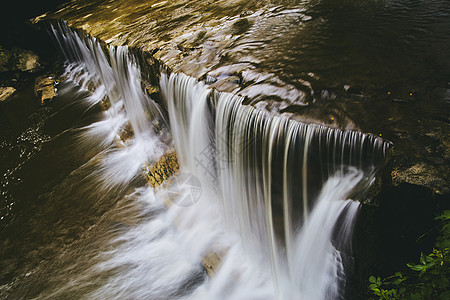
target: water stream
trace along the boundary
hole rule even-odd
[[[270,275],[268,285],[272,287],[274,295],[268,298],[293,299],[339,299],[345,281],[342,251],[347,255],[351,255],[351,248],[348,244],[351,237],[352,225],[358,209],[358,203],[347,199],[358,189],[366,189],[371,183],[376,168],[382,163],[388,145],[379,139],[356,132],[331,129],[316,125],[305,124],[265,113],[252,107],[241,105],[243,98],[231,94],[216,92],[203,83],[181,74],[169,75],[162,73],[161,86],[164,97],[168,102],[169,115],[175,145],[180,156],[182,170],[190,172],[199,178],[207,197],[206,202],[217,197],[227,229],[237,234],[251,267],[258,266],[264,261]]]
[[[52,29],[67,58],[66,81],[84,91],[85,95],[75,101],[82,102],[87,112],[102,103],[110,103],[92,122],[71,129],[75,134],[70,138],[76,145],[73,150],[86,155],[86,160],[74,169],[45,196],[46,201],[69,204],[78,201],[83,209],[67,219],[55,222],[55,235],[77,216],[78,229],[82,229],[70,243],[55,249],[51,260],[27,267],[8,285],[1,286],[2,295],[26,295],[31,298],[132,299],[342,299],[345,289],[345,272],[351,257],[351,234],[360,199],[373,181],[377,170],[383,163],[389,145],[379,138],[354,131],[347,131],[299,122],[243,105],[243,97],[216,91],[210,85],[182,74],[171,73],[163,67],[160,73],[160,86],[162,98],[168,110],[169,120],[165,119],[158,104],[142,89],[140,65],[126,46],[106,47],[93,38],[82,36],[61,23]],[[153,189],[144,180],[144,166],[153,164],[166,152],[173,148],[177,151],[181,173],[195,178],[195,196],[191,181],[177,182],[176,193],[168,194],[175,181]],[[214,254],[220,258],[211,276],[205,271],[204,260]],[[193,200],[189,205],[179,205],[178,199],[187,195]],[[132,128],[127,136],[121,133],[128,125]],[[167,138],[169,127],[171,140]]]

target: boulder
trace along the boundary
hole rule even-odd
[[[41,103],[42,104],[43,104],[52,99],[56,97],[55,80],[51,77],[42,76],[38,76],[35,81],[34,93],[39,99]]]
[[[33,72],[38,71],[41,67],[41,65],[39,61],[39,57],[34,53],[33,52],[28,50],[18,49],[17,48],[12,50],[13,52],[12,59],[13,57],[12,66],[13,70],[16,70],[24,72]]]
[[[0,101],[4,101],[5,100],[13,94],[16,90],[15,88],[11,87],[0,87]]]
[[[5,50],[1,47],[0,48],[0,72],[5,72],[9,71],[8,63],[10,59],[11,55],[11,54],[9,51]]]
[[[0,56],[0,72],[16,72],[16,71],[33,73],[41,69],[42,65],[38,56],[30,50],[26,50],[17,48],[14,48],[10,50],[1,49]]]

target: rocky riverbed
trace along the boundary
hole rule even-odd
[[[5,101],[16,92],[17,89],[23,88],[27,81],[34,80],[35,82],[34,93],[42,105],[56,97],[56,91],[54,75],[44,74],[45,66],[41,59],[36,54],[31,51],[18,48],[13,48],[9,50],[1,48],[0,53],[0,101]]]

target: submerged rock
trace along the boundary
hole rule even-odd
[[[409,230],[419,220],[433,220],[433,206],[428,203],[433,194],[448,195],[448,128],[448,99],[435,94],[435,90],[442,87],[440,81],[424,84],[422,79],[428,77],[427,72],[436,73],[428,62],[419,73],[424,74],[404,81],[414,83],[412,88],[398,80],[416,70],[403,67],[411,65],[408,60],[392,59],[388,48],[385,52],[387,60],[369,66],[370,72],[351,63],[358,59],[348,59],[348,51],[342,51],[341,62],[332,38],[321,40],[318,36],[335,36],[327,29],[335,27],[312,11],[310,16],[303,10],[288,10],[280,15],[280,9],[272,10],[266,9],[244,17],[240,6],[201,9],[194,4],[192,10],[216,12],[217,15],[206,15],[201,18],[187,7],[179,9],[168,4],[157,8],[151,2],[137,10],[125,0],[99,3],[102,13],[92,13],[92,1],[75,1],[49,18],[67,20],[72,27],[91,35],[110,45],[127,45],[151,54],[160,62],[172,69],[199,78],[207,74],[218,74],[218,70],[236,68],[242,77],[230,77],[221,81],[214,78],[218,90],[234,92],[251,99],[247,103],[274,113],[279,112],[299,121],[323,124],[344,129],[357,129],[391,140],[394,145],[394,152],[381,180],[377,180],[373,192],[379,196],[380,209],[365,205],[361,220],[368,220],[358,226],[355,251],[357,273],[362,281],[360,290],[366,290],[368,270],[377,265],[386,266],[385,257],[403,263],[405,254],[391,246],[402,237],[407,235],[408,247],[412,247],[418,234],[428,224]],[[173,150],[147,169],[147,178],[152,187],[158,187],[179,170],[176,154]],[[217,257],[207,255],[203,261],[206,270],[214,269]],[[434,128],[442,127],[442,134],[428,133],[429,128]],[[383,87],[392,82],[402,87],[398,90]],[[150,96],[159,92],[152,85],[146,89]],[[377,251],[380,245],[393,248],[388,251]],[[328,52],[317,51],[329,42]],[[257,11],[264,2],[257,2],[252,8]],[[356,45],[352,54],[359,52],[360,46]],[[367,57],[365,51],[360,51],[361,58]],[[348,30],[341,30],[349,37]],[[299,28],[293,28],[293,24],[299,24]],[[414,259],[415,254],[407,259]]]
[[[11,87],[0,87],[0,101],[3,101],[10,97],[16,90],[15,88]]]
[[[214,277],[221,264],[222,259],[224,255],[224,253],[214,252],[210,252],[212,253],[208,253],[202,258],[202,262],[203,266],[207,273],[210,277]]]
[[[127,144],[128,141],[134,137],[134,132],[132,127],[130,123],[128,122],[123,126],[121,127],[118,133],[120,140],[123,144]],[[106,102],[109,103],[109,102],[110,101]],[[106,108],[105,111],[107,110]]]

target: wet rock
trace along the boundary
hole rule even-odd
[[[232,76],[221,79],[216,79],[215,83],[212,86],[219,90],[224,89],[228,89],[230,90],[238,88],[241,82],[241,78],[240,78],[237,76],[232,75]]]
[[[0,87],[0,101],[3,101],[10,97],[16,90],[15,88],[11,87]]]
[[[13,52],[13,56],[14,60],[13,63],[13,67],[17,70],[25,72],[33,72],[38,71],[41,67],[41,65],[39,61],[39,57],[34,53],[32,51],[19,49],[15,49]]]
[[[394,168],[392,172],[392,177],[393,185],[397,186],[403,183],[407,183],[430,188],[435,192],[439,194],[444,194],[449,193],[448,187],[446,187],[447,183],[445,179],[439,175],[439,172],[433,165],[422,162],[420,162],[408,168],[402,169],[398,168]]]
[[[214,277],[221,264],[222,258],[225,255],[222,253],[216,252],[212,252],[207,254],[202,258],[202,263],[207,273],[210,277]]]
[[[8,63],[10,59],[11,55],[9,51],[5,50],[1,47],[0,48],[0,72],[5,72],[9,71]]]
[[[247,18],[243,18],[238,20],[232,25],[232,33],[236,35],[240,35],[246,32],[252,26]]]
[[[178,159],[175,150],[170,152],[166,153],[161,157],[159,161],[152,165],[148,167],[147,175],[147,179],[151,186],[154,188],[162,184],[166,180],[178,172],[179,167]]]
[[[26,50],[17,48],[14,48],[10,50],[1,50],[0,57],[0,72],[12,72],[17,71],[24,72],[28,72],[32,73],[41,70],[42,64],[38,56],[30,50]]]
[[[42,104],[43,104],[49,101],[55,97],[56,97],[55,81],[53,77],[40,76],[36,78],[35,83],[34,92],[36,96],[40,99],[41,103]]]
[[[148,86],[147,85],[146,90],[148,94],[149,95],[151,96],[152,95],[160,92],[160,90],[158,86]]]
[[[118,133],[120,140],[125,144],[131,139],[134,137],[134,132],[132,127],[130,123],[128,122],[121,128],[120,129]]]
[[[177,155],[175,151],[171,151],[166,153],[161,157],[159,161],[152,165],[148,166],[147,175],[147,180],[153,188],[157,187],[163,184],[176,174],[179,170],[179,164]],[[202,260],[202,264],[205,270],[210,277],[214,277],[222,261],[222,257],[225,255],[226,251],[213,251],[206,253]],[[164,204],[168,207],[172,204],[167,199],[166,198]]]
[[[392,168],[390,174],[393,186],[398,186],[403,183],[411,184],[426,187],[430,189],[437,194],[444,195],[450,193],[450,143],[448,138],[450,135],[450,125],[445,122],[432,120],[423,123],[421,127],[417,127],[417,133],[413,134],[406,134],[394,144],[392,164]]]

